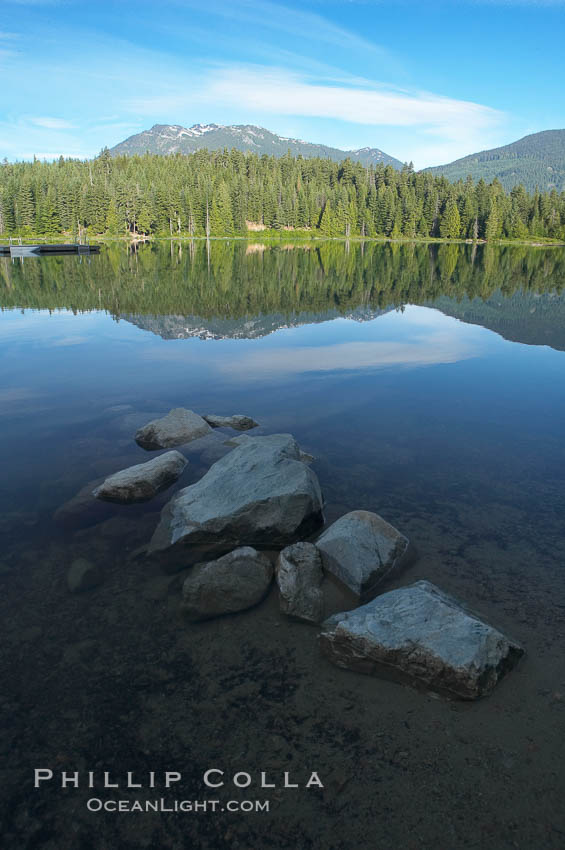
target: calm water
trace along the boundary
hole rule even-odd
[[[1,740],[6,847],[99,848],[175,847],[238,848],[562,848],[565,844],[563,748],[565,712],[564,614],[565,610],[565,249],[541,249],[322,244],[318,247],[185,243],[130,249],[111,245],[94,258],[57,257],[0,263],[0,420],[2,446],[0,579],[2,583],[5,735]],[[138,426],[178,405],[203,413],[246,413],[262,423],[256,434],[291,432],[315,458],[329,521],[356,507],[377,511],[412,539],[421,558],[389,588],[428,577],[526,645],[527,658],[488,699],[468,707],[332,667],[318,653],[315,630],[279,616],[275,593],[255,610],[194,627],[178,618],[179,581],[156,574],[135,552],[149,540],[161,508],[177,488],[199,479],[215,458],[214,447],[184,447],[190,462],[181,483],[153,502],[134,507],[105,505],[65,527],[53,520],[55,511],[92,480],[149,457],[132,439]],[[89,789],[33,788],[34,767],[119,773],[179,770],[184,776],[178,799],[271,799],[269,814],[211,813],[94,814],[86,809]],[[326,789],[204,789],[201,776],[210,767],[261,774],[302,783],[317,769]],[[99,563],[105,582],[95,590],[71,597],[64,584],[67,567],[79,555]],[[120,790],[119,798],[155,798],[164,792]]]

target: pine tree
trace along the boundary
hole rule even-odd
[[[210,228],[212,236],[223,236],[232,235],[234,231],[231,200],[228,188],[226,183],[222,181],[217,188],[212,204],[212,208],[210,218]]]
[[[112,235],[117,235],[120,229],[118,213],[115,202],[112,198],[110,202],[106,215],[105,228],[106,232]]]
[[[28,182],[22,182],[19,189],[16,199],[15,210],[16,210],[15,219],[16,228],[32,231],[35,221],[35,203],[31,186]]]
[[[492,241],[498,239],[501,233],[501,226],[500,215],[497,203],[494,199],[491,204],[491,208],[487,220],[485,230],[485,237],[487,241]]]
[[[455,239],[459,238],[461,229],[460,214],[454,197],[450,196],[447,201],[440,220],[440,235],[442,238]]]

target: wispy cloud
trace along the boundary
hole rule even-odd
[[[216,19],[220,17],[234,22],[241,26],[250,27],[252,31],[270,30],[276,31],[277,35],[285,34],[301,41],[313,41],[342,49],[362,50],[374,53],[387,52],[379,45],[349,30],[334,23],[326,17],[313,12],[286,6],[280,3],[269,0],[239,0],[235,3],[230,0],[211,0],[207,9]],[[202,7],[200,0],[175,0],[174,5],[201,11]]]
[[[187,91],[185,87],[166,94],[134,99],[128,103],[128,108],[139,114],[180,114],[199,104],[223,106],[235,103],[260,116],[279,115],[313,117],[336,120],[361,125],[419,128],[424,135],[432,137],[427,154],[433,152],[436,164],[476,139],[501,121],[503,114],[489,107],[468,101],[458,100],[426,92],[410,91],[371,81],[356,85],[339,85],[264,66],[236,66],[214,70],[197,90]]]
[[[72,123],[64,119],[53,117],[33,117],[29,119],[33,124],[41,128],[57,130],[67,129],[71,129],[75,127]]]
[[[229,374],[245,374],[254,378],[263,378],[267,375],[278,375],[372,368],[428,366],[455,362],[475,356],[476,352],[467,344],[459,340],[454,333],[438,333],[427,338],[408,343],[400,342],[350,342],[313,348],[307,347],[279,348],[246,353],[237,358],[220,361],[219,371]]]

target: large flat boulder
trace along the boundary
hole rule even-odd
[[[121,503],[132,503],[148,501],[177,481],[188,463],[187,459],[179,451],[169,451],[147,462],[135,465],[115,473],[104,480],[102,484],[93,490],[93,497],[105,501]]]
[[[326,529],[315,543],[322,554],[324,569],[331,573],[356,594],[362,601],[374,595],[375,588],[394,570],[401,569],[413,556],[413,551],[410,546],[408,539],[377,514],[362,510],[357,510],[344,515]]]
[[[420,581],[412,585],[385,593],[361,607],[334,615],[323,622],[320,637],[321,649],[328,658],[339,666],[365,673],[381,675],[462,699],[471,700],[488,694],[504,674],[511,669],[523,653],[522,647],[466,609],[462,604],[427,581]]]
[[[135,435],[136,442],[146,450],[155,450],[165,448],[171,448],[188,443],[208,434],[211,430],[210,425],[201,417],[193,411],[182,408],[177,408],[171,410],[166,416],[149,422],[138,430]]]
[[[241,547],[216,560],[195,565],[183,584],[181,609],[192,620],[202,620],[247,609],[261,601],[267,593],[273,577],[273,565],[267,556],[250,547]]]
[[[322,563],[319,550],[313,544],[306,542],[298,542],[287,547],[280,552],[275,568],[280,600],[280,609],[290,617],[307,622],[318,623],[323,619],[324,600],[321,588],[323,576]]]
[[[258,423],[251,418],[247,416],[239,414],[235,414],[230,416],[224,416],[212,414],[207,414],[202,417],[212,428],[229,427],[235,430],[246,431],[258,427]]]
[[[300,460],[300,448],[292,436],[282,435],[248,438],[244,443],[216,462],[198,482],[178,492],[162,511],[160,521],[147,551],[181,555],[175,567],[174,556],[165,567],[175,569],[246,545],[266,549],[281,548],[314,532],[322,524],[322,496],[318,480],[314,472]]]

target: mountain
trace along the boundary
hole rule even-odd
[[[177,125],[166,125],[156,124],[150,129],[131,136],[110,149],[112,156],[143,154],[147,152],[165,155],[178,153],[189,154],[203,147],[211,150],[236,148],[241,151],[272,155],[280,157],[290,151],[293,156],[301,155],[306,158],[319,157],[339,161],[348,157],[365,165],[380,163],[402,169],[402,163],[379,149],[366,147],[357,150],[345,151],[323,145],[314,144],[296,139],[279,136],[261,127],[253,125],[238,125],[196,124],[188,128]]]
[[[540,346],[549,346],[557,350],[565,351],[565,294],[553,292],[542,293],[521,291],[505,295],[499,291],[487,299],[464,297],[460,299],[453,299],[443,295],[428,304],[443,313],[466,323],[480,326],[495,332],[507,340],[524,344]]]
[[[487,299],[465,297],[457,299],[442,295],[430,301],[413,300],[438,310],[447,316],[494,331],[507,340],[535,346],[543,345],[565,351],[565,295],[553,292],[537,293],[519,291],[507,296],[498,291]],[[238,319],[204,318],[193,315],[146,315],[122,313],[119,318],[165,339],[257,339],[282,329],[326,322],[339,318],[345,318],[359,322],[371,321],[394,310],[393,306],[379,309],[363,305],[341,313],[331,308],[320,312],[304,311],[289,314],[277,313],[261,314]]]
[[[238,319],[227,319],[219,318],[206,319],[198,316],[121,314],[119,318],[165,339],[187,339],[197,337],[201,339],[256,339],[267,336],[281,329],[293,328],[308,324],[317,324],[340,318],[344,318],[360,322],[370,321],[392,311],[393,307],[382,309],[368,307],[364,305],[341,314],[337,309],[330,309],[320,312],[304,311],[291,313],[287,315],[282,313],[262,314]]]
[[[549,130],[529,135],[511,144],[467,156],[449,164],[426,169],[437,175],[443,175],[451,181],[465,178],[470,174],[476,182],[481,177],[489,184],[496,176],[507,191],[522,183],[528,192],[533,192],[538,186],[541,191],[550,191],[555,188],[559,192],[565,190],[565,129],[560,130]]]

